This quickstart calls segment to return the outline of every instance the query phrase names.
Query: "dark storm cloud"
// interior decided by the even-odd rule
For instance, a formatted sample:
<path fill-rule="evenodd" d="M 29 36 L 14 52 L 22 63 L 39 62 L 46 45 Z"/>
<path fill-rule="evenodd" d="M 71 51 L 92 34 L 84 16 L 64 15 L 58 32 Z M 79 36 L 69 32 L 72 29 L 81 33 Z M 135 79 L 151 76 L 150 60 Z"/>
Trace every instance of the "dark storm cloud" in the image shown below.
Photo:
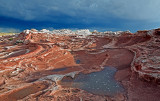
<path fill-rule="evenodd" d="M 114 28 L 121 28 L 125 26 L 131 26 L 132 24 L 139 25 L 144 22 L 148 24 L 151 23 L 160 22 L 160 14 L 159 10 L 160 8 L 159 3 L 160 5 L 160 0 L 0 0 L 0 16 L 2 17 L 6 17 L 24 21 L 24 24 L 26 21 L 35 22 L 46 22 L 62 24 L 69 26 L 85 26 L 96 27 L 108 26 Z"/>

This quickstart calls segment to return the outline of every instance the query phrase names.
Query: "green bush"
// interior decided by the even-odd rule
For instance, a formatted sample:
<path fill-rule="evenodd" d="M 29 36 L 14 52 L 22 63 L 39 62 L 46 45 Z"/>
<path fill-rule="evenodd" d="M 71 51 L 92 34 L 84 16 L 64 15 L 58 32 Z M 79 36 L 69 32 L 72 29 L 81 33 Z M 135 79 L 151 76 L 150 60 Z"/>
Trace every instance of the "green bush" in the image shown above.
<path fill-rule="evenodd" d="M 7 39 L 10 41 L 11 41 L 14 39 L 12 38 Z"/>

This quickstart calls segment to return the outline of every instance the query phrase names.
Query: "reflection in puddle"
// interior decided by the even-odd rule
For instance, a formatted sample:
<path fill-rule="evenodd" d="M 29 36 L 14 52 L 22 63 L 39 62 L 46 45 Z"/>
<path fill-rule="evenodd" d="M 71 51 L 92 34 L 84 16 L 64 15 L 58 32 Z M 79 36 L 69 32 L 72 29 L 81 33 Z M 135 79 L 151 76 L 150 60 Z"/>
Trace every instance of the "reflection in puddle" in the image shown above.
<path fill-rule="evenodd" d="M 72 80 L 63 79 L 62 81 L 62 85 L 64 83 L 70 83 L 71 81 L 71 87 L 78 88 L 82 89 L 91 93 L 101 95 L 108 95 L 112 96 L 113 95 L 124 91 L 123 87 L 121 86 L 119 82 L 118 82 L 114 79 L 114 75 L 116 71 L 116 69 L 115 68 L 107 67 L 105 69 L 101 71 L 88 74 L 85 74 L 87 75 L 80 73 L 82 74 L 80 74 Z"/>
<path fill-rule="evenodd" d="M 76 60 L 76 63 L 79 64 L 80 64 L 81 61 L 80 60 Z"/>

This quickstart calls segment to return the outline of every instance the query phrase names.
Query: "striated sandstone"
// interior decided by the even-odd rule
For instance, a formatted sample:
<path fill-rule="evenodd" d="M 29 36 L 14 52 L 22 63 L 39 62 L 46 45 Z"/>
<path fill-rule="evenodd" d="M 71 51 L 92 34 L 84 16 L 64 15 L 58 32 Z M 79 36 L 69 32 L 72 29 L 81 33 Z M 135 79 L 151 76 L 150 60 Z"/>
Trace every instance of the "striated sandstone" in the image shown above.
<path fill-rule="evenodd" d="M 18 100 L 23 101 L 84 101 L 88 100 L 95 101 L 99 100 L 100 101 L 150 101 L 154 99 L 154 101 L 159 101 L 159 96 L 160 92 L 159 88 L 160 78 L 160 29 L 149 30 L 141 31 L 137 31 L 136 33 L 132 33 L 128 31 L 122 32 L 123 31 L 113 32 L 108 31 L 104 32 L 99 32 L 97 31 L 91 32 L 88 30 L 82 30 L 72 31 L 67 29 L 57 30 L 50 31 L 45 29 L 39 31 L 35 29 L 26 30 L 21 33 L 17 35 L 9 36 L 5 36 L 1 37 L 0 46 L 0 101 L 14 101 Z M 61 86 L 61 79 L 67 79 L 71 81 L 75 77 L 77 77 L 78 73 L 82 73 L 86 74 L 103 70 L 106 66 L 111 67 L 115 67 L 117 71 L 115 75 L 115 79 L 119 81 L 123 86 L 125 90 L 125 93 L 120 93 L 116 95 L 112 96 L 105 95 L 98 95 L 76 88 L 70 88 L 70 83 L 66 83 L 68 86 Z M 9 40 L 9 38 L 13 38 L 13 40 Z"/>

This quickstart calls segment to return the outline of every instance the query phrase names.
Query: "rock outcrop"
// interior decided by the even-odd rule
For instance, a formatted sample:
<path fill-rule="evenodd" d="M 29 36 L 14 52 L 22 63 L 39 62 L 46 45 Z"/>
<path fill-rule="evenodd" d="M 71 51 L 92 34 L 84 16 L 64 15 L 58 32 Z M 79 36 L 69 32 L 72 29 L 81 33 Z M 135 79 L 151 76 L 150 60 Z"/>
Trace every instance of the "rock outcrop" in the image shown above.
<path fill-rule="evenodd" d="M 19 100 L 24 101 L 68 101 L 80 101 L 87 100 L 98 101 L 96 100 L 105 101 L 145 101 L 150 100 L 159 101 L 159 95 L 160 91 L 158 86 L 160 82 L 160 29 L 149 30 L 141 31 L 137 31 L 136 33 L 132 33 L 128 31 L 122 32 L 124 31 L 113 32 L 109 31 L 103 32 L 99 32 L 97 31 L 91 32 L 87 29 L 74 31 L 68 29 L 56 30 L 51 31 L 44 29 L 39 31 L 35 29 L 25 30 L 18 35 L 8 36 L 4 36 L 0 38 L 0 101 L 15 101 Z M 113 96 L 103 95 L 96 95 L 78 88 L 72 88 L 62 85 L 61 80 L 64 79 L 73 79 L 77 74 L 81 73 L 85 74 L 103 70 L 106 66 L 111 67 L 115 67 L 117 70 L 115 77 L 124 87 L 126 91 Z M 139 88 L 136 90 L 133 88 L 135 87 Z M 155 89 L 158 93 L 154 93 Z M 66 86 L 71 84 L 66 83 Z"/>

